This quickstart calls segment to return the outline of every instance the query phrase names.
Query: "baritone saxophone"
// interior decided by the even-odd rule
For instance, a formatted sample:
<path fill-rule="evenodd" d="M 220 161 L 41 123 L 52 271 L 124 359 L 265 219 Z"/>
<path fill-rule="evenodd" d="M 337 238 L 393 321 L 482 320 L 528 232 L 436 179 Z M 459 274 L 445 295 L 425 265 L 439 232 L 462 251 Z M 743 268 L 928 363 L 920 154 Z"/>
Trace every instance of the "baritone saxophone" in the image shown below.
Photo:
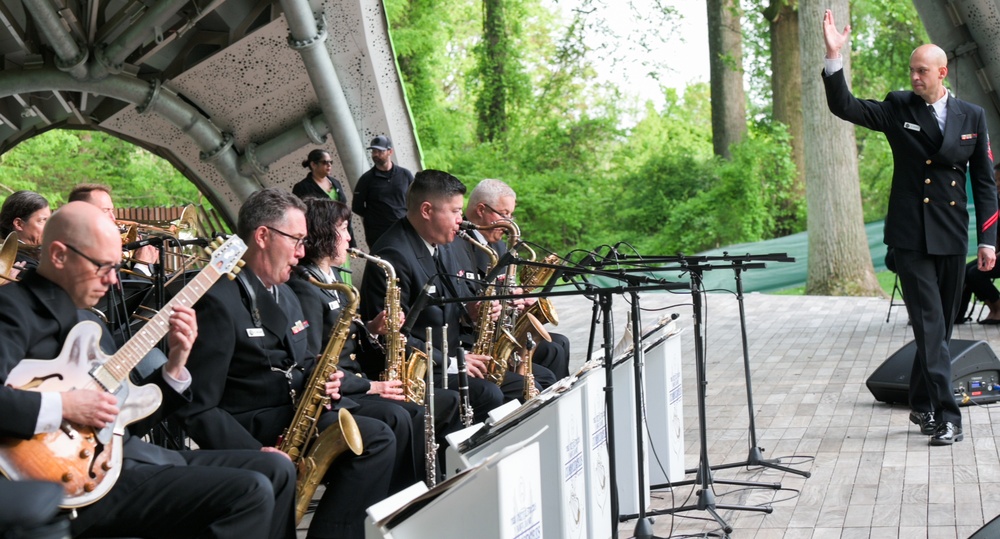
<path fill-rule="evenodd" d="M 381 381 L 401 380 L 402 384 L 403 394 L 407 401 L 419 405 L 423 405 L 426 388 L 424 378 L 428 368 L 428 356 L 416 349 L 406 359 L 406 338 L 401 331 L 400 315 L 402 311 L 400 305 L 400 291 L 396 274 L 393 265 L 382 258 L 371 255 L 350 247 L 347 252 L 354 258 L 362 258 L 379 266 L 386 275 L 386 293 L 384 302 L 386 331 L 386 368 L 380 376 Z"/>
<path fill-rule="evenodd" d="M 296 488 L 296 523 L 302 519 L 317 488 L 332 462 L 341 454 L 348 449 L 358 456 L 363 452 L 363 443 L 360 432 L 351 414 L 346 409 L 339 409 L 338 421 L 317 434 L 319 416 L 331 401 L 325 390 L 329 377 L 336 371 L 340 356 L 360 301 L 358 292 L 353 286 L 342 283 L 322 284 L 310 276 L 308 281 L 317 287 L 342 293 L 349 299 L 331 333 L 328 342 L 303 391 L 291 423 L 278 441 L 277 448 L 287 454 L 298 469 Z"/>

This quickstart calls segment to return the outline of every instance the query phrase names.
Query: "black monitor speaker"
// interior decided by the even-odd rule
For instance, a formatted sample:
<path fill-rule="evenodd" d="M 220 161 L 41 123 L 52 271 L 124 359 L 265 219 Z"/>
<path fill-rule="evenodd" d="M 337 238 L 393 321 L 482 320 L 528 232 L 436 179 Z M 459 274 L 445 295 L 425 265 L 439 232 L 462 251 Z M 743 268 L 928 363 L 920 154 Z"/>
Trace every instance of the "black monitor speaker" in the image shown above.
<path fill-rule="evenodd" d="M 960 405 L 982 404 L 1000 401 L 1000 360 L 986 341 L 978 341 L 953 339 L 949 342 L 952 359 L 952 386 Z M 893 354 L 876 369 L 866 381 L 866 385 L 876 400 L 888 403 L 908 404 L 908 390 L 910 375 L 916 351 L 915 342 L 911 341 Z"/>

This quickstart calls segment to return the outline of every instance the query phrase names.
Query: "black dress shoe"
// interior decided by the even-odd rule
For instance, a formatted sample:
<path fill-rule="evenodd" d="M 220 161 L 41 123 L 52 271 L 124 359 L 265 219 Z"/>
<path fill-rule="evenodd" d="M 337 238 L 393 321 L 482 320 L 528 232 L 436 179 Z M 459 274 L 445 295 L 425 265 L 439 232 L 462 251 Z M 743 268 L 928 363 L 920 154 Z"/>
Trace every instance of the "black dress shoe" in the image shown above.
<path fill-rule="evenodd" d="M 963 440 L 964 435 L 961 427 L 949 422 L 943 422 L 938 428 L 930 440 L 930 445 L 949 445 Z"/>
<path fill-rule="evenodd" d="M 911 422 L 920 426 L 921 433 L 925 435 L 932 435 L 936 433 L 938 426 L 934 416 L 933 412 L 910 412 L 909 417 Z"/>

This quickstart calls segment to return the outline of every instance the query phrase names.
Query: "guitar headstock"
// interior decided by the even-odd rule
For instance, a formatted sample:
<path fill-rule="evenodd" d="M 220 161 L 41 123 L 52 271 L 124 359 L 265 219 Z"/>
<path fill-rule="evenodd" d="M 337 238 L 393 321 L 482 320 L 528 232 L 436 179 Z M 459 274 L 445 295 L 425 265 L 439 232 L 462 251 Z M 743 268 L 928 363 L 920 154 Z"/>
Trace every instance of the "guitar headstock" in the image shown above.
<path fill-rule="evenodd" d="M 247 247 L 243 240 L 235 235 L 231 235 L 225 242 L 221 243 L 221 237 L 215 239 L 205 250 L 206 255 L 211 256 L 210 266 L 217 270 L 221 274 L 228 274 L 229 278 L 233 279 L 244 263 L 241 258 Z"/>

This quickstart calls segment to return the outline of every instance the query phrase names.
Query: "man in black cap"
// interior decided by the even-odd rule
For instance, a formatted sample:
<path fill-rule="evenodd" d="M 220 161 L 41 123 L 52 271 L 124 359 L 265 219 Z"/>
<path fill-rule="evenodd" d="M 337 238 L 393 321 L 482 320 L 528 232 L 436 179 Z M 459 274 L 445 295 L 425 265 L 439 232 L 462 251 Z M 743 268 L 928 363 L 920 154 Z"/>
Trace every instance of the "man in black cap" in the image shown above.
<path fill-rule="evenodd" d="M 374 166 L 360 177 L 353 196 L 352 211 L 363 218 L 365 238 L 369 246 L 373 245 L 390 226 L 406 214 L 406 193 L 414 178 L 410 171 L 392 162 L 393 149 L 391 139 L 385 135 L 379 135 L 373 138 L 369 147 Z"/>

